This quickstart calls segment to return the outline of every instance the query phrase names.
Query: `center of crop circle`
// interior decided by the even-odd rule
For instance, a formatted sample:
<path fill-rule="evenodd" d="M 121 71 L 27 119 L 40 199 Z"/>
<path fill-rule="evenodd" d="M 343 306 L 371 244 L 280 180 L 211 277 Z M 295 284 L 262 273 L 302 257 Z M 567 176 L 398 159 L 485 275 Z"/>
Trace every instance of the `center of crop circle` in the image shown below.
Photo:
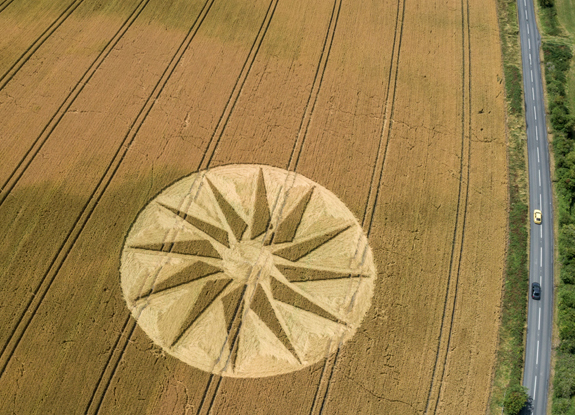
<path fill-rule="evenodd" d="M 270 275 L 273 264 L 273 258 L 272 254 L 268 248 L 261 245 L 261 242 L 253 241 L 240 241 L 229 249 L 223 256 L 223 267 L 226 274 L 232 276 L 239 282 L 246 284 L 253 284 L 257 281 L 266 278 Z"/>

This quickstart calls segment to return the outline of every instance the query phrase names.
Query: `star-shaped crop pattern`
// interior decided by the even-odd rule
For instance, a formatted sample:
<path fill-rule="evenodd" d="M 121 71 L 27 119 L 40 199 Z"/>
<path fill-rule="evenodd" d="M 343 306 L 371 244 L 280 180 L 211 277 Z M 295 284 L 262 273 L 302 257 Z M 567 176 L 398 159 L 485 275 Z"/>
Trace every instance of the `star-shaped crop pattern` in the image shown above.
<path fill-rule="evenodd" d="M 219 224 L 172 203 L 154 201 L 163 215 L 171 217 L 180 228 L 189 230 L 195 238 L 170 240 L 162 243 L 139 243 L 130 245 L 126 248 L 138 254 L 157 256 L 158 260 L 176 258 L 184 262 L 183 268 L 154 283 L 128 300 L 137 308 L 141 308 L 155 297 L 179 290 L 191 284 L 203 283 L 200 293 L 187 300 L 185 295 L 177 301 L 193 301 L 193 306 L 188 307 L 185 315 L 173 316 L 179 322 L 165 343 L 169 351 L 176 348 L 197 321 L 212 308 L 223 308 L 227 353 L 226 370 L 233 373 L 236 367 L 241 333 L 245 329 L 243 321 L 249 311 L 253 312 L 294 359 L 297 365 L 308 364 L 305 352 L 297 347 L 284 314 L 278 311 L 282 303 L 306 313 L 310 313 L 345 331 L 351 328 L 345 312 L 330 305 L 319 296 L 313 294 L 313 284 L 329 281 L 371 279 L 374 275 L 371 267 L 336 267 L 305 261 L 311 254 L 323 248 L 326 253 L 333 242 L 344 237 L 358 225 L 355 221 L 343 219 L 334 220 L 326 227 L 309 232 L 300 232 L 300 226 L 304 217 L 311 214 L 310 206 L 318 187 L 312 184 L 295 195 L 283 192 L 284 206 L 289 205 L 289 210 L 274 214 L 269 198 L 262 166 L 255 175 L 255 185 L 249 190 L 252 194 L 245 208 L 229 201 L 223 191 L 207 176 L 203 178 L 205 186 L 202 191 L 211 192 L 210 199 L 214 201 L 212 214 L 220 219 Z M 304 289 L 302 283 L 311 289 Z"/>

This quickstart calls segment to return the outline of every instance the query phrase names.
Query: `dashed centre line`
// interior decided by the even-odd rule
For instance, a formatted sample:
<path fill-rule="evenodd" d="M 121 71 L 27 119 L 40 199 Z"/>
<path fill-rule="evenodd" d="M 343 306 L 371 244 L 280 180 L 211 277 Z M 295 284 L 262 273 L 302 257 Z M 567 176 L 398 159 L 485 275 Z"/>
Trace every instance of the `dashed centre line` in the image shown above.
<path fill-rule="evenodd" d="M 541 308 L 539 308 L 539 312 L 538 325 L 538 330 L 540 330 L 541 316 Z"/>
<path fill-rule="evenodd" d="M 535 100 L 534 92 L 534 88 L 532 86 L 532 99 Z"/>
<path fill-rule="evenodd" d="M 530 38 L 528 38 L 528 45 L 529 49 L 531 49 L 531 45 Z"/>
<path fill-rule="evenodd" d="M 539 186 L 541 186 L 541 174 L 540 170 L 538 170 L 539 182 Z"/>
<path fill-rule="evenodd" d="M 531 80 L 532 83 L 533 81 L 533 72 L 534 71 L 530 70 Z"/>
<path fill-rule="evenodd" d="M 539 349 L 539 339 L 537 342 L 536 360 L 536 365 L 538 365 L 538 361 Z"/>
<path fill-rule="evenodd" d="M 540 162 L 539 148 L 537 148 L 537 154 L 538 162 Z"/>

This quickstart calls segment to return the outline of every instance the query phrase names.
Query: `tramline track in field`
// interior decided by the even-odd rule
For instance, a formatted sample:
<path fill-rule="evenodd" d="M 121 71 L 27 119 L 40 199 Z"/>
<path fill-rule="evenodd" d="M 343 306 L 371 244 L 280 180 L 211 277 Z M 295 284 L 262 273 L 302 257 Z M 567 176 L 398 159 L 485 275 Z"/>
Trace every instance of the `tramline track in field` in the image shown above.
<path fill-rule="evenodd" d="M 304 145 L 308 130 L 309 125 L 311 121 L 321 86 L 326 67 L 328 62 L 340 12 L 342 0 L 336 0 L 333 6 L 327 31 L 323 44 L 319 62 L 314 77 L 303 115 L 287 166 L 288 171 L 296 171 L 300 156 Z M 196 413 L 198 415 L 210 413 L 221 386 L 222 377 L 210 374 L 209 380 Z M 235 347 L 239 337 L 239 327 L 231 341 L 232 349 Z M 234 314 L 234 320 L 239 318 L 237 309 Z M 279 206 L 280 211 L 283 209 L 286 199 Z M 278 209 L 278 204 L 276 204 L 272 210 Z"/>
<path fill-rule="evenodd" d="M 85 0 L 75 0 L 69 4 L 69 5 L 51 25 L 47 28 L 44 31 L 24 52 L 11 66 L 4 74 L 0 76 L 0 90 L 3 89 L 19 70 L 42 45 L 62 24 L 77 8 Z M 0 6 L 0 11 L 4 10 Z"/>
<path fill-rule="evenodd" d="M 0 2 L 0 13 L 8 7 L 14 0 L 5 0 L 2 2 Z"/>
<path fill-rule="evenodd" d="M 68 94 L 65 99 L 52 116 L 32 144 L 18 163 L 13 171 L 0 187 L 0 206 L 1 206 L 27 169 L 41 150 L 48 139 L 77 98 L 102 64 L 148 4 L 150 0 L 141 0 L 112 38 L 108 41 L 106 45 Z"/>
<path fill-rule="evenodd" d="M 187 35 L 181 43 L 150 94 L 118 147 L 115 154 L 83 208 L 74 222 L 74 225 L 58 249 L 47 270 L 26 306 L 17 324 L 13 329 L 0 355 L 0 377 L 4 374 L 6 367 L 39 306 L 43 300 L 51 285 L 71 250 L 117 171 L 145 119 L 165 86 L 183 54 L 191 42 L 214 1 L 212 0 L 205 3 L 195 20 Z"/>
<path fill-rule="evenodd" d="M 399 63 L 405 15 L 405 0 L 398 0 L 396 14 L 396 25 L 394 33 L 393 46 L 390 62 L 390 71 L 388 77 L 388 86 L 386 90 L 385 105 L 383 111 L 383 124 L 381 129 L 376 161 L 372 174 L 366 206 L 361 223 L 364 230 L 369 238 L 383 173 L 389 139 L 391 132 Z M 327 401 L 330 385 L 334 370 L 339 358 L 342 342 L 340 341 L 335 354 L 327 356 L 321 372 L 320 380 L 310 410 L 310 415 L 323 413 Z"/>
<path fill-rule="evenodd" d="M 462 50 L 462 88 L 463 94 L 462 105 L 460 170 L 458 199 L 448 275 L 447 289 L 445 298 L 435 361 L 426 404 L 425 414 L 436 414 L 440 399 L 452 332 L 461 266 L 469 190 L 471 129 L 471 62 L 469 14 L 469 6 L 468 1 L 461 0 Z M 465 182 L 463 182 L 464 169 L 466 172 Z M 459 253 L 455 252 L 459 245 Z M 463 166 L 466 159 L 466 167 Z M 465 195 L 462 195 L 462 188 Z"/>
<path fill-rule="evenodd" d="M 269 5 L 266 14 L 241 70 L 240 74 L 236 81 L 226 105 L 211 136 L 205 149 L 198 170 L 203 170 L 208 168 L 217 147 L 225 129 L 230 116 L 240 95 L 244 85 L 273 17 L 277 4 L 279 0 L 273 0 Z M 85 413 L 90 414 L 98 414 L 109 387 L 136 327 L 138 321 L 129 314 L 126 319 L 121 334 L 116 341 L 105 368 L 104 368 L 88 404 Z M 172 249 L 172 245 L 166 242 L 165 246 L 168 252 Z M 206 391 L 208 390 L 214 375 L 211 374 Z M 137 130 L 142 126 L 139 123 Z M 212 0 L 209 6 L 210 7 L 214 0 Z"/>

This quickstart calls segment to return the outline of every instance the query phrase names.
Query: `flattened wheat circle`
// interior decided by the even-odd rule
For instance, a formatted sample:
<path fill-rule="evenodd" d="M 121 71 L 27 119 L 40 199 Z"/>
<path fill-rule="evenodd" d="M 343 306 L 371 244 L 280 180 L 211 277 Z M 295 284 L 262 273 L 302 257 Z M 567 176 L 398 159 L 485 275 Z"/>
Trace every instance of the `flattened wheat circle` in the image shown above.
<path fill-rule="evenodd" d="M 170 354 L 199 369 L 225 376 L 242 377 L 270 376 L 301 369 L 325 357 L 353 335 L 370 306 L 376 272 L 371 249 L 358 221 L 335 195 L 320 185 L 296 173 L 261 165 L 230 165 L 195 173 L 167 188 L 148 204 L 139 215 L 128 234 L 121 258 L 121 283 L 125 299 L 132 314 L 146 334 Z"/>

